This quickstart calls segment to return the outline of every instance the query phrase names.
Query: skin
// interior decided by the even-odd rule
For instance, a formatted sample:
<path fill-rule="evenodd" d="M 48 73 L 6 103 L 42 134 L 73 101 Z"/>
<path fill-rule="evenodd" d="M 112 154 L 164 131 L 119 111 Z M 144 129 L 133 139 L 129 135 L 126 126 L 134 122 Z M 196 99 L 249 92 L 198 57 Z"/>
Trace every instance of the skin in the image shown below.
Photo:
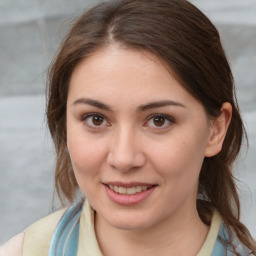
<path fill-rule="evenodd" d="M 136 255 L 195 255 L 200 249 L 207 235 L 209 227 L 200 220 L 196 207 L 196 203 L 199 173 L 205 156 L 209 157 L 216 154 L 220 151 L 231 116 L 232 110 L 229 103 L 224 103 L 222 107 L 222 113 L 217 120 L 209 120 L 203 106 L 183 88 L 166 67 L 151 53 L 120 48 L 116 44 L 97 51 L 91 56 L 80 63 L 75 69 L 72 75 L 68 94 L 67 107 L 67 144 L 76 177 L 80 188 L 96 212 L 95 225 L 96 233 L 99 244 L 104 255 Z M 144 200 L 138 203 L 129 205 L 120 205 L 110 199 L 106 192 L 106 184 L 111 182 L 121 182 L 127 185 L 133 182 L 145 183 L 155 185 L 153 192 Z M 162 104 L 151 104 L 154 101 Z"/>

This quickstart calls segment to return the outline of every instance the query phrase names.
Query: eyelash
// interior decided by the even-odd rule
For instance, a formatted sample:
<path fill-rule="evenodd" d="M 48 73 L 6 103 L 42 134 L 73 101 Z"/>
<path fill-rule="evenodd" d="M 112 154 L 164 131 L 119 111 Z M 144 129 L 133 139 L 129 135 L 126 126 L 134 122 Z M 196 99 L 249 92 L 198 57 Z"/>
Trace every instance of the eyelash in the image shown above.
<path fill-rule="evenodd" d="M 155 118 L 159 118 L 163 119 L 164 123 L 163 125 L 159 126 L 155 125 L 151 127 L 153 127 L 157 129 L 161 129 L 168 128 L 171 124 L 175 123 L 174 117 L 173 119 L 171 116 L 163 114 L 154 114 L 150 116 L 149 115 L 149 119 L 148 117 L 146 123 L 147 124 L 152 120 L 153 123 Z M 166 123 L 166 122 L 168 122 L 167 126 Z"/>
<path fill-rule="evenodd" d="M 144 125 L 149 126 L 151 125 L 148 125 L 150 121 L 154 122 L 154 119 L 157 118 L 163 119 L 164 122 L 163 125 L 158 126 L 156 125 L 152 125 L 153 128 L 160 129 L 168 128 L 171 124 L 175 123 L 175 120 L 171 116 L 163 114 L 152 114 L 147 118 L 145 123 L 144 124 Z M 91 118 L 96 118 L 96 117 L 101 119 L 103 123 L 105 123 L 105 121 L 108 125 L 108 122 L 104 115 L 97 113 L 88 113 L 90 114 L 83 115 L 81 119 L 81 121 L 85 122 L 88 127 L 94 129 L 98 129 L 106 125 L 104 124 L 103 125 L 101 124 L 97 125 L 93 124 L 89 124 L 88 119 Z M 167 126 L 166 123 L 166 122 L 168 122 Z"/>
<path fill-rule="evenodd" d="M 81 119 L 81 121 L 85 122 L 86 125 L 90 128 L 94 129 L 98 129 L 102 127 L 102 125 L 89 124 L 88 120 L 89 118 L 93 118 L 97 117 L 102 119 L 104 121 L 102 122 L 107 122 L 108 124 L 108 122 L 104 115 L 97 113 L 88 113 L 90 114 L 83 115 Z"/>

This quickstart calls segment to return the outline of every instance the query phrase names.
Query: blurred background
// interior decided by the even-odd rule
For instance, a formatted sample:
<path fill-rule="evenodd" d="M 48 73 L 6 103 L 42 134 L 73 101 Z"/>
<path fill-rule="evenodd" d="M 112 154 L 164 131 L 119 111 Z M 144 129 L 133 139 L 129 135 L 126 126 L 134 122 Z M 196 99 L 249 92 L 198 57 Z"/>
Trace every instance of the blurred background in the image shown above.
<path fill-rule="evenodd" d="M 44 98 L 47 69 L 61 40 L 70 26 L 71 22 L 81 13 L 98 1 L 74 0 L 0 0 L 0 244 L 19 232 L 36 220 L 46 215 L 58 207 L 58 201 L 53 199 L 54 150 L 46 128 L 45 117 L 45 102 Z M 243 153 L 235 166 L 236 176 L 242 181 L 238 183 L 242 205 L 242 218 L 256 239 L 256 81 L 256 0 L 190 0 L 197 6 L 209 17 L 218 28 L 233 71 L 237 88 L 238 99 L 248 132 L 250 147 L 248 151 L 244 148 Z"/>

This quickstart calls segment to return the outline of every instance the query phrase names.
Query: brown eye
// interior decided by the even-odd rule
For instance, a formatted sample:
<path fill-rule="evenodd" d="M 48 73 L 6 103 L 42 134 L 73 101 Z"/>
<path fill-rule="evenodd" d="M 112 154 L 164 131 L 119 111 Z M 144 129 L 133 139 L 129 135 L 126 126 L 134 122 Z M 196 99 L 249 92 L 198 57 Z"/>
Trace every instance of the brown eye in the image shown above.
<path fill-rule="evenodd" d="M 154 114 L 153 116 L 152 114 L 146 123 L 146 126 L 154 128 L 160 128 L 162 129 L 167 128 L 173 124 L 175 123 L 175 121 L 171 116 L 164 114 Z"/>
<path fill-rule="evenodd" d="M 93 116 L 92 118 L 92 122 L 95 126 L 99 126 L 103 124 L 104 120 L 104 118 L 100 116 Z"/>
<path fill-rule="evenodd" d="M 166 118 L 159 116 L 158 117 L 154 117 L 153 119 L 154 125 L 159 127 L 164 125 L 166 121 Z"/>
<path fill-rule="evenodd" d="M 104 117 L 100 115 L 95 113 L 95 114 L 93 113 L 91 114 L 89 114 L 82 119 L 88 127 L 95 128 L 99 128 L 105 126 L 109 125 L 108 124 L 108 123 Z"/>

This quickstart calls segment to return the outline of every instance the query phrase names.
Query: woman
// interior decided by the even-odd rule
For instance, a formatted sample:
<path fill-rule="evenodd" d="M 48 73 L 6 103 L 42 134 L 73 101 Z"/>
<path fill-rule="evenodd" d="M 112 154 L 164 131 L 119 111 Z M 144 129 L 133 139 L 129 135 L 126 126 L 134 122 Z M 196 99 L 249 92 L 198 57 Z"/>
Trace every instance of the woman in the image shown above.
<path fill-rule="evenodd" d="M 246 227 L 240 221 L 240 204 L 231 168 L 239 152 L 243 136 L 245 132 L 236 101 L 231 71 L 222 48 L 218 32 L 212 24 L 196 7 L 184 0 L 124 0 L 101 3 L 82 15 L 74 25 L 64 41 L 49 73 L 49 90 L 47 112 L 48 123 L 57 153 L 55 182 L 58 195 L 74 204 L 37 222 L 7 244 L 2 255 L 10 255 L 10 249 L 15 250 L 15 255 L 112 255 L 256 255 L 255 243 Z M 74 203 L 76 193 L 80 190 L 87 199 Z"/>

